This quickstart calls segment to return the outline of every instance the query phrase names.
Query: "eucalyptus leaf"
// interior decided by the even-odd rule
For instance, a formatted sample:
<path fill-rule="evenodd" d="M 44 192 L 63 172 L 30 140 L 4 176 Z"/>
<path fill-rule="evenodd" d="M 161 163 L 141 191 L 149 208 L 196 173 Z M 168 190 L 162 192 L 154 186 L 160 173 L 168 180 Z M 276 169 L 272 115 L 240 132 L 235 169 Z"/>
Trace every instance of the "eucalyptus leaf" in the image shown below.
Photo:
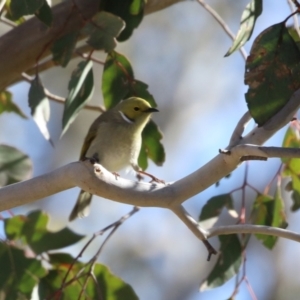
<path fill-rule="evenodd" d="M 246 63 L 245 83 L 250 87 L 245 95 L 248 107 L 251 115 L 259 126 L 261 126 L 279 111 L 287 102 L 295 91 L 300 88 L 300 52 L 295 42 L 291 36 L 284 22 L 270 26 L 265 30 L 255 39 L 249 56 Z"/>
<path fill-rule="evenodd" d="M 29 91 L 29 98 L 28 102 L 31 109 L 31 115 L 33 116 L 33 120 L 34 120 L 45 139 L 49 141 L 53 146 L 47 126 L 50 116 L 50 106 L 49 101 L 45 93 L 44 88 L 42 84 L 38 75 L 36 75 L 36 76 L 32 82 Z"/>
<path fill-rule="evenodd" d="M 70 125 L 76 118 L 79 112 L 90 99 L 92 95 L 94 88 L 94 83 L 92 67 L 93 66 L 92 62 L 88 60 L 89 61 L 83 61 L 78 64 L 76 69 L 73 72 L 68 86 L 69 92 L 68 96 L 66 100 L 63 115 L 62 126 L 63 130 L 61 135 L 63 135 L 66 131 Z"/>
<path fill-rule="evenodd" d="M 32 173 L 32 163 L 28 156 L 17 149 L 13 147 L 6 145 L 0 145 L 0 186 L 4 186 L 10 184 L 29 179 Z"/>

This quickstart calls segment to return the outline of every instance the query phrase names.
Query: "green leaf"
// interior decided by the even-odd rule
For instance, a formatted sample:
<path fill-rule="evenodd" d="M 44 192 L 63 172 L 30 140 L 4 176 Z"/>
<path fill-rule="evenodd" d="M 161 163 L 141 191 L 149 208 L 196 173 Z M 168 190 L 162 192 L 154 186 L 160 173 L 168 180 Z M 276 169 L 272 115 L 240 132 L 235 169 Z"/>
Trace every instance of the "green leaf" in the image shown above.
<path fill-rule="evenodd" d="M 220 244 L 221 242 L 220 250 L 220 254 L 216 263 L 212 270 L 206 279 L 201 283 L 200 287 L 200 291 L 212 289 L 218 287 L 222 285 L 230 279 L 237 274 L 240 268 L 242 260 L 242 248 L 239 239 L 237 235 L 225 235 L 219 236 Z"/>
<path fill-rule="evenodd" d="M 142 145 L 141 150 L 138 161 L 139 166 L 144 170 L 148 167 L 147 157 L 148 158 L 150 158 L 155 164 L 160 166 L 164 163 L 165 159 L 165 153 L 164 148 L 160 141 L 161 140 L 163 136 L 157 125 L 152 121 L 150 121 L 146 126 L 142 134 Z"/>
<path fill-rule="evenodd" d="M 138 15 L 142 10 L 144 6 L 145 2 L 145 0 L 134 0 L 131 2 L 130 9 L 130 14 L 133 15 Z"/>
<path fill-rule="evenodd" d="M 75 280 L 69 285 L 67 285 L 61 290 L 60 299 L 78 299 L 78 296 L 84 288 L 84 295 L 86 299 L 124 300 L 128 299 L 133 300 L 139 299 L 131 287 L 119 278 L 111 273 L 108 268 L 100 264 L 95 264 L 93 272 L 97 281 L 96 283 L 92 280 L 87 280 L 85 287 L 85 283 L 87 275 L 83 275 L 87 272 L 88 268 L 82 263 L 76 262 L 73 266 L 72 270 L 67 278 L 67 282 L 73 279 L 77 275 L 79 271 L 83 269 L 82 275 Z M 41 279 L 38 289 L 40 299 L 47 299 L 51 295 L 55 295 L 59 290 L 61 288 L 62 282 L 68 270 L 71 266 L 69 264 L 61 263 L 63 264 L 57 265 L 55 269 L 50 270 L 47 276 Z"/>
<path fill-rule="evenodd" d="M 10 3 L 9 9 L 12 17 L 16 20 L 20 18 L 25 15 L 31 15 L 33 14 L 39 9 L 43 6 L 46 1 L 44 0 L 11 0 Z"/>
<path fill-rule="evenodd" d="M 132 34 L 134 29 L 138 27 L 141 22 L 143 18 L 143 11 L 145 3 L 145 0 L 116 0 L 112 1 L 108 0 L 103 0 L 100 4 L 100 9 L 111 13 L 118 16 L 125 21 L 126 26 L 125 28 L 118 37 L 118 40 L 121 41 L 127 40 Z"/>
<path fill-rule="evenodd" d="M 201 213 L 199 217 L 199 222 L 202 222 L 209 219 L 217 219 L 221 213 L 224 208 L 226 208 L 227 209 L 229 213 L 235 217 L 237 216 L 237 214 L 233 207 L 233 198 L 232 200 L 231 194 L 223 194 L 221 195 L 215 196 L 208 200 L 206 204 L 203 207 Z"/>
<path fill-rule="evenodd" d="M 48 1 L 44 1 L 44 4 L 36 11 L 35 12 L 35 16 L 46 25 L 46 26 L 51 27 L 53 21 L 53 17 L 51 8 L 47 2 Z"/>
<path fill-rule="evenodd" d="M 139 300 L 136 294 L 130 285 L 126 284 L 123 280 L 111 273 L 109 269 L 105 266 L 100 264 L 95 265 L 94 273 L 101 290 L 103 294 L 103 299 L 112 300 L 128 300 L 126 299 L 135 300 Z"/>
<path fill-rule="evenodd" d="M 12 101 L 12 94 L 8 91 L 4 91 L 0 92 L 0 114 L 4 112 L 13 112 L 17 114 L 21 117 L 27 119 L 26 115 L 22 112 L 18 106 Z"/>
<path fill-rule="evenodd" d="M 49 132 L 47 126 L 50 116 L 50 107 L 48 98 L 47 98 L 45 93 L 44 88 L 40 80 L 38 75 L 37 74 L 35 78 L 31 83 L 31 84 L 28 97 L 29 97 L 29 105 L 31 109 L 31 114 L 40 131 L 46 140 L 50 141 L 51 144 L 53 144 L 51 140 Z"/>
<path fill-rule="evenodd" d="M 300 193 L 298 189 L 293 191 L 292 196 L 293 204 L 291 208 L 291 211 L 297 211 L 300 207 Z M 298 181 L 298 186 L 299 184 L 299 183 Z M 298 180 L 299 181 L 299 177 Z"/>
<path fill-rule="evenodd" d="M 61 230 L 56 232 L 52 232 L 47 230 L 47 225 L 49 221 L 49 218 L 46 214 L 39 211 L 35 211 L 30 213 L 27 217 L 22 217 L 18 216 L 5 220 L 5 231 L 8 238 L 12 240 L 16 239 L 20 239 L 24 244 L 29 246 L 36 254 L 40 254 L 47 251 L 58 249 L 72 245 L 82 239 L 84 236 L 75 234 L 74 232 L 67 228 Z"/>
<path fill-rule="evenodd" d="M 70 60 L 71 60 L 73 52 L 74 51 L 79 33 L 77 32 L 71 32 L 61 37 L 54 42 L 52 47 L 51 49 L 53 57 L 53 61 L 57 64 L 63 66 L 61 67 L 66 67 Z"/>
<path fill-rule="evenodd" d="M 92 67 L 93 65 L 91 61 L 81 61 L 73 72 L 68 86 L 69 92 L 68 96 L 66 100 L 63 114 L 62 131 L 62 135 L 64 134 L 72 122 L 74 121 L 82 107 L 89 101 L 92 95 L 94 87 L 94 83 Z"/>
<path fill-rule="evenodd" d="M 117 45 L 116 38 L 121 32 L 125 25 L 124 21 L 120 18 L 112 14 L 107 12 L 101 11 L 94 16 L 91 21 L 86 24 L 82 31 L 84 35 L 89 35 L 87 43 L 95 49 L 99 50 L 103 50 L 107 52 L 111 52 Z"/>
<path fill-rule="evenodd" d="M 50 264 L 55 266 L 58 267 L 62 264 L 72 264 L 74 262 L 74 258 L 68 253 L 63 253 L 59 252 L 61 253 L 49 253 L 48 255 Z"/>
<path fill-rule="evenodd" d="M 0 145 L 0 186 L 3 186 L 14 183 L 24 180 L 28 179 L 31 175 L 32 171 L 32 163 L 27 155 L 26 155 L 15 148 L 10 146 L 4 145 Z"/>
<path fill-rule="evenodd" d="M 135 80 L 131 82 L 130 88 L 128 93 L 126 96 L 126 98 L 133 97 L 133 96 L 142 98 L 148 101 L 152 107 L 157 107 L 157 105 L 152 95 L 148 90 L 148 85 L 138 80 Z"/>
<path fill-rule="evenodd" d="M 249 40 L 251 36 L 257 19 L 262 12 L 262 0 L 251 0 L 249 4 L 248 4 L 243 12 L 241 19 L 240 26 L 240 28 L 235 38 L 231 47 L 225 55 L 225 57 L 226 57 L 230 55 L 237 50 L 238 50 Z"/>
<path fill-rule="evenodd" d="M 126 97 L 129 93 L 134 76 L 132 68 L 129 62 L 126 57 L 114 51 L 109 54 L 108 55 L 104 66 L 104 70 L 102 78 L 102 90 L 104 101 L 105 107 L 108 109 L 116 105 L 120 101 Z"/>
<path fill-rule="evenodd" d="M 245 95 L 249 110 L 256 123 L 261 126 L 279 111 L 287 102 L 295 91 L 300 88 L 300 52 L 295 42 L 289 33 L 284 23 L 279 23 L 268 28 L 259 35 L 254 42 L 249 56 L 246 63 L 245 83 L 250 87 Z"/>
<path fill-rule="evenodd" d="M 114 51 L 108 55 L 105 63 L 103 75 L 102 80 L 102 89 L 104 100 L 105 107 L 109 109 L 114 106 L 123 99 L 131 97 L 139 97 L 144 99 L 148 101 L 152 107 L 156 107 L 157 105 L 152 95 L 148 90 L 148 85 L 141 81 L 135 79 L 133 71 L 130 63 L 125 56 Z"/>
<path fill-rule="evenodd" d="M 291 208 L 292 211 L 297 211 L 300 207 L 300 160 L 296 158 L 280 158 L 284 164 L 284 168 L 282 170 L 281 175 L 284 177 L 291 177 L 292 180 L 289 183 L 288 191 L 292 191 L 292 196 L 293 204 Z M 286 132 L 283 142 L 282 147 L 287 148 L 300 148 L 300 141 L 299 137 L 298 132 L 294 131 L 290 126 Z"/>
<path fill-rule="evenodd" d="M 287 228 L 286 218 L 285 214 L 283 201 L 281 197 L 281 193 L 279 185 L 277 186 L 277 190 L 275 196 L 275 197 L 264 195 L 258 195 L 253 205 L 252 213 L 252 217 L 254 224 L 259 225 L 269 226 L 283 228 Z M 272 249 L 275 245 L 278 238 L 275 236 L 271 236 L 260 234 L 256 234 L 255 236 L 262 241 L 264 246 L 269 249 Z"/>
<path fill-rule="evenodd" d="M 0 272 L 0 285 L 1 295 L 2 299 L 10 300 L 21 299 L 31 299 L 31 296 L 33 289 L 37 284 L 39 279 L 46 275 L 46 271 L 39 260 L 26 257 L 24 251 L 0 242 L 0 261 L 1 269 L 6 271 Z"/>

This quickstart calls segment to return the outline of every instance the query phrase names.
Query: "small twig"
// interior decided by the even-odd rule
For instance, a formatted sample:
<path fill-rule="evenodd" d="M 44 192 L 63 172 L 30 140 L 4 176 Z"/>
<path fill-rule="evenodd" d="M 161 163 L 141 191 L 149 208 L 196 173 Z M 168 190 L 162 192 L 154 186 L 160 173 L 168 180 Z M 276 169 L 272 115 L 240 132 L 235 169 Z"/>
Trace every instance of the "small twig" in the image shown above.
<path fill-rule="evenodd" d="M 229 144 L 229 148 L 240 142 L 241 138 L 242 140 L 242 135 L 246 127 L 252 118 L 249 111 L 247 111 L 241 118 L 237 124 L 231 136 Z"/>
<path fill-rule="evenodd" d="M 60 290 L 61 290 L 66 286 L 68 285 L 67 279 L 72 269 L 75 264 L 95 238 L 99 236 L 104 234 L 109 229 L 113 228 L 111 232 L 109 234 L 105 239 L 97 252 L 94 256 L 88 263 L 90 266 L 89 270 L 86 275 L 88 275 L 86 280 L 85 283 L 87 282 L 88 277 L 92 275 L 92 270 L 96 261 L 100 254 L 104 246 L 108 240 L 112 235 L 118 228 L 121 225 L 129 218 L 138 211 L 139 211 L 140 208 L 135 206 L 130 212 L 122 217 L 117 221 L 107 226 L 101 230 L 93 234 L 93 235 L 84 246 L 79 253 L 74 259 L 64 277 L 61 284 Z M 85 266 L 79 273 L 83 272 L 83 269 L 87 266 Z M 77 273 L 76 278 L 78 275 Z"/>
<path fill-rule="evenodd" d="M 252 160 L 267 161 L 267 157 L 257 156 L 253 155 L 249 155 L 247 156 L 242 156 L 240 159 L 241 162 Z"/>
<path fill-rule="evenodd" d="M 50 99 L 57 103 L 64 104 L 66 99 L 57 95 L 53 94 L 50 92 L 45 88 L 44 89 L 45 95 Z M 96 111 L 101 113 L 105 112 L 105 108 L 101 107 L 103 106 L 86 105 L 82 108 L 89 110 Z M 23 79 L 28 82 L 30 83 L 33 81 L 33 77 L 23 72 L 22 75 Z"/>
<path fill-rule="evenodd" d="M 105 245 L 109 239 L 113 234 L 119 227 L 121 225 L 129 218 L 134 214 L 140 210 L 140 208 L 136 206 L 134 206 L 134 208 L 130 212 L 119 219 L 119 220 L 108 226 L 99 232 L 95 234 L 100 235 L 101 235 L 106 231 L 111 228 L 113 228 L 112 230 L 105 239 L 100 247 L 94 256 L 89 262 L 94 264 L 94 263 L 98 258 L 102 251 Z"/>
<path fill-rule="evenodd" d="M 200 226 L 184 208 L 182 205 L 181 205 L 174 207 L 170 207 L 170 211 L 171 209 L 180 219 L 204 244 L 207 249 L 208 253 L 208 257 L 207 260 L 209 261 L 211 257 L 213 254 L 217 254 L 217 252 L 213 247 L 207 240 L 206 231 L 200 227 Z"/>
<path fill-rule="evenodd" d="M 299 234 L 295 232 L 284 229 L 273 227 L 258 225 L 242 224 L 244 225 L 237 225 L 223 226 L 207 229 L 207 237 L 209 238 L 215 236 L 222 235 L 235 234 L 239 234 L 243 233 L 248 234 L 262 234 L 280 237 L 284 238 L 298 242 L 300 242 L 300 234 Z"/>
<path fill-rule="evenodd" d="M 299 9 L 300 7 L 300 5 L 298 1 L 296 0 L 292 0 L 292 1 L 297 8 Z"/>
<path fill-rule="evenodd" d="M 81 57 L 86 59 L 90 59 L 90 60 L 99 64 L 103 65 L 106 63 L 104 62 L 99 60 L 93 57 L 86 53 L 82 53 L 81 51 L 77 50 L 76 49 L 76 54 Z"/>
<path fill-rule="evenodd" d="M 219 14 L 210 6 L 202 0 L 197 0 L 198 3 L 206 10 L 210 13 L 212 17 L 216 20 L 223 29 L 228 36 L 234 41 L 235 40 L 235 36 L 232 32 L 228 26 Z M 246 61 L 248 55 L 243 47 L 242 46 L 239 50 L 244 60 Z"/>
<path fill-rule="evenodd" d="M 242 157 L 251 158 L 249 159 L 253 158 L 256 160 L 267 160 L 264 158 L 300 158 L 300 150 L 299 148 L 295 148 L 273 147 L 268 147 L 243 144 L 245 145 L 239 145 L 235 147 L 231 150 L 232 154 L 235 152 L 236 155 L 240 155 L 242 159 Z"/>
<path fill-rule="evenodd" d="M 55 102 L 62 104 L 64 104 L 66 99 L 64 98 L 51 93 L 46 89 L 43 90 L 45 90 L 45 94 L 47 97 Z M 86 104 L 83 108 L 89 110 L 98 112 L 102 113 L 105 112 L 105 108 L 99 105 L 100 106 L 94 105 L 90 105 Z"/>
<path fill-rule="evenodd" d="M 297 15 L 293 15 L 294 24 L 294 28 L 300 38 L 300 35 L 299 24 Z M 289 6 L 292 13 L 295 12 L 294 7 L 295 3 L 296 5 L 295 1 L 291 0 L 287 0 Z M 299 7 L 298 5 L 297 12 L 299 8 Z"/>

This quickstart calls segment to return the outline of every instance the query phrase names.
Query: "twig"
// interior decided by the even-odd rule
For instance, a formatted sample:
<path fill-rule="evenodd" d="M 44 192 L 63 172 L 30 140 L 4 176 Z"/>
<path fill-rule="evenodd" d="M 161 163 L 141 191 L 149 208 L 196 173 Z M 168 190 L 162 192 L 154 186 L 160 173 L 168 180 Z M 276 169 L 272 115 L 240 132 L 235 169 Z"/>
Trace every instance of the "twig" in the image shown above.
<path fill-rule="evenodd" d="M 294 28 L 300 38 L 300 35 L 299 24 L 297 15 L 293 15 L 294 24 Z M 289 6 L 292 13 L 294 13 L 295 12 L 294 7 L 295 4 L 297 6 L 295 2 L 296 1 L 291 0 L 287 0 Z M 298 7 L 299 8 L 295 10 L 297 10 L 300 8 Z"/>
<path fill-rule="evenodd" d="M 217 254 L 217 252 L 213 247 L 207 240 L 206 231 L 200 227 L 200 226 L 192 217 L 183 207 L 182 205 L 178 205 L 180 206 L 172 207 L 171 209 L 180 219 L 204 244 L 207 249 L 208 253 L 208 257 L 207 260 L 209 261 L 211 257 L 211 255 L 216 254 Z"/>
<path fill-rule="evenodd" d="M 136 206 L 134 206 L 132 210 L 127 214 L 122 217 L 117 221 L 99 232 L 100 233 L 97 233 L 102 235 L 104 231 L 105 229 L 105 231 L 111 228 L 113 228 L 111 232 L 109 234 L 105 239 L 100 247 L 94 256 L 90 261 L 90 262 L 94 263 L 98 258 L 102 251 L 105 245 L 109 239 L 118 228 L 129 218 L 134 214 L 140 210 L 140 208 Z"/>
<path fill-rule="evenodd" d="M 284 238 L 298 242 L 300 242 L 300 234 L 299 234 L 295 232 L 284 229 L 266 226 L 258 225 L 243 224 L 245 225 L 240 225 L 222 226 L 208 229 L 207 232 L 207 236 L 208 238 L 219 235 L 225 235 L 242 233 L 249 234 L 262 234 L 280 237 Z"/>
<path fill-rule="evenodd" d="M 93 257 L 87 264 L 91 264 L 89 270 L 85 275 L 87 275 L 84 285 L 86 284 L 89 276 L 92 276 L 95 282 L 97 282 L 93 275 L 92 270 L 96 261 L 100 254 L 104 246 L 108 240 L 112 235 L 119 227 L 121 225 L 129 218 L 134 214 L 139 211 L 140 208 L 135 206 L 130 212 L 122 217 L 117 221 L 107 226 L 101 230 L 93 234 L 93 235 L 84 246 L 78 254 L 74 259 L 64 277 L 62 281 L 61 286 L 59 290 L 63 290 L 64 287 L 68 285 L 67 279 L 72 269 L 75 264 L 95 238 L 102 235 L 108 230 L 112 228 L 113 228 L 111 232 L 109 234 L 105 239 L 99 249 Z M 79 273 L 83 272 L 83 271 L 86 266 L 79 272 Z M 98 297 L 101 297 L 100 293 Z M 99 286 L 98 288 L 97 287 L 99 293 Z M 77 273 L 76 278 L 78 275 Z M 84 289 L 83 287 L 82 292 Z"/>
<path fill-rule="evenodd" d="M 66 99 L 57 95 L 53 94 L 50 92 L 45 88 L 44 89 L 45 95 L 50 99 L 57 103 L 64 104 Z M 82 108 L 89 110 L 96 111 L 102 113 L 105 111 L 105 108 L 101 107 L 103 106 L 86 105 Z M 28 82 L 30 83 L 33 81 L 33 77 L 23 72 L 22 75 L 23 79 Z"/>
<path fill-rule="evenodd" d="M 204 1 L 202 0 L 197 0 L 198 3 L 206 10 L 210 13 L 212 17 L 216 20 L 223 29 L 228 36 L 234 41 L 235 40 L 235 36 L 232 32 L 228 26 L 219 14 L 210 6 Z M 247 54 L 244 48 L 243 47 L 239 49 L 239 51 L 241 54 L 244 60 L 246 61 L 247 57 Z"/>
<path fill-rule="evenodd" d="M 252 118 L 249 111 L 247 111 L 241 118 L 237 124 L 234 130 L 230 139 L 229 148 L 229 149 L 236 144 L 242 139 L 242 135 L 246 127 Z"/>

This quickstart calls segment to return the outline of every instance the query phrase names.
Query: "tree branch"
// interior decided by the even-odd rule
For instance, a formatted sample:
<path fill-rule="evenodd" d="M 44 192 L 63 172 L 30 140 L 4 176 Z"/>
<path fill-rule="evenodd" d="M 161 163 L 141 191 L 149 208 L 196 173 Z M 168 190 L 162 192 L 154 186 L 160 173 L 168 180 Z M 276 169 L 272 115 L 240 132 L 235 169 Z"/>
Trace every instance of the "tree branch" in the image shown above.
<path fill-rule="evenodd" d="M 53 42 L 58 38 L 68 33 L 79 30 L 84 24 L 85 20 L 90 19 L 98 10 L 99 4 L 99 0 L 69 0 L 57 5 L 53 7 L 53 26 L 49 28 L 36 18 L 34 17 L 27 21 L 23 24 L 12 29 L 0 38 L 0 58 L 1 62 L 0 75 L 0 91 L 3 90 L 14 82 L 18 81 L 21 73 L 30 69 L 37 64 L 39 60 L 49 55 Z M 145 7 L 145 15 L 164 8 L 180 1 L 181 0 L 148 0 Z"/>
<path fill-rule="evenodd" d="M 236 145 L 231 145 L 230 149 L 230 155 L 223 154 L 219 154 L 205 165 L 193 173 L 173 183 L 163 184 L 139 182 L 135 182 L 118 177 L 108 171 L 98 164 L 92 166 L 89 161 L 72 163 L 47 174 L 22 182 L 7 186 L 0 189 L 0 211 L 6 210 L 11 208 L 29 203 L 70 188 L 77 186 L 86 191 L 105 198 L 122 203 L 145 207 L 156 207 L 167 208 L 173 211 L 191 230 L 198 238 L 207 243 L 205 231 L 199 227 L 197 223 L 181 206 L 184 201 L 201 192 L 234 170 L 240 163 L 241 156 L 256 154 L 272 157 L 286 155 L 294 155 L 299 157 L 300 153 L 300 149 L 285 149 L 278 151 L 281 148 L 271 147 L 258 147 L 250 144 L 259 145 L 268 139 L 283 126 L 292 119 L 292 117 L 300 105 L 300 88 L 293 95 L 287 104 L 263 126 L 255 128 L 246 136 L 239 139 Z"/>

